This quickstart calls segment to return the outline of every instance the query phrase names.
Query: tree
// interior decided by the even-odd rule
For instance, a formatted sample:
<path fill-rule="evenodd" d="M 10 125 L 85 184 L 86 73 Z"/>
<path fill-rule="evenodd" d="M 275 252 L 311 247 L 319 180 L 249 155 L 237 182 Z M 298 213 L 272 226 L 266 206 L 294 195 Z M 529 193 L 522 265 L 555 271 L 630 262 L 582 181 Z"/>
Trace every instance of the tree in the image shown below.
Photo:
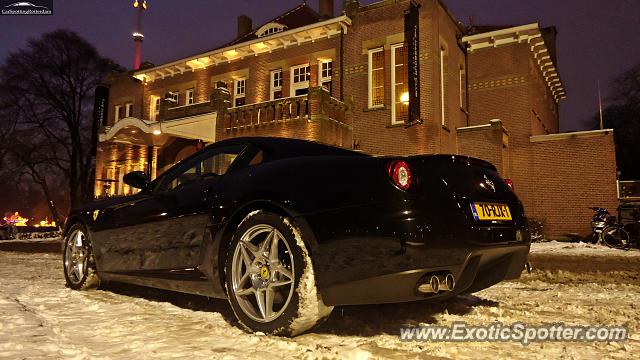
<path fill-rule="evenodd" d="M 92 184 L 87 180 L 92 167 L 90 149 L 92 119 L 93 93 L 96 86 L 101 83 L 108 72 L 120 68 L 108 59 L 101 56 L 92 45 L 75 33 L 67 30 L 56 30 L 34 40 L 30 40 L 25 48 L 9 55 L 5 62 L 0 68 L 0 112 L 10 115 L 0 119 L 4 123 L 15 123 L 10 139 L 0 151 L 0 158 L 4 153 L 4 171 L 12 167 L 11 173 L 27 175 L 39 186 L 51 205 L 50 183 L 58 177 L 63 177 L 68 185 L 69 204 L 73 207 L 78 206 L 91 192 Z M 57 218 L 57 209 L 51 208 L 52 215 Z"/>
<path fill-rule="evenodd" d="M 611 104 L 605 108 L 603 112 L 604 120 L 604 127 L 614 129 L 614 135 L 616 146 L 616 153 L 618 169 L 621 173 L 620 180 L 640 180 L 640 167 L 637 160 L 640 159 L 640 61 L 639 63 L 616 78 L 613 88 L 612 95 L 610 98 Z M 589 123 L 596 129 L 599 125 L 599 115 L 596 115 L 590 119 Z"/>

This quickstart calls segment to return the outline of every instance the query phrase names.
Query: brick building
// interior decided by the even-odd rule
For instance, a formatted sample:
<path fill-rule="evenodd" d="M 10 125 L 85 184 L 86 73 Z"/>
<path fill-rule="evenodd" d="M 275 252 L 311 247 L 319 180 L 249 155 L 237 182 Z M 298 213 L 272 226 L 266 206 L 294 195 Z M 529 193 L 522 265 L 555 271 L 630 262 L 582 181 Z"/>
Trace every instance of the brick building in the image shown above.
<path fill-rule="evenodd" d="M 504 177 L 512 178 L 530 216 L 545 221 L 549 235 L 589 231 L 590 206 L 616 207 L 615 158 L 612 131 L 559 134 L 558 104 L 565 95 L 557 70 L 554 28 L 541 28 L 537 23 L 511 27 L 463 27 L 439 0 L 419 0 L 417 52 L 409 52 L 404 16 L 410 6 L 410 0 L 386 0 L 364 6 L 353 0 L 344 0 L 341 14 L 335 17 L 332 0 L 321 0 L 318 12 L 305 3 L 255 28 L 247 16 L 238 17 L 238 37 L 221 48 L 169 63 L 111 76 L 108 118 L 100 132 L 95 191 L 98 197 L 133 193 L 122 181 L 122 176 L 132 170 L 147 170 L 153 177 L 206 144 L 237 136 L 275 136 L 301 138 L 359 150 L 376 155 L 399 155 L 445 153 L 470 155 L 494 162 Z M 419 68 L 419 121 L 409 125 L 409 71 Z M 410 62 L 409 54 L 415 54 L 420 62 Z"/>

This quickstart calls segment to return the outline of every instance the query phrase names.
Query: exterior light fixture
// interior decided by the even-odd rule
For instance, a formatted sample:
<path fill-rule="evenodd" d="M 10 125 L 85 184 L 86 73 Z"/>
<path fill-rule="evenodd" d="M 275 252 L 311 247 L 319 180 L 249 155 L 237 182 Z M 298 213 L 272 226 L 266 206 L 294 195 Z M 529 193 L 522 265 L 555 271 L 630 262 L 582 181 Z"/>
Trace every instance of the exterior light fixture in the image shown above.
<path fill-rule="evenodd" d="M 400 98 L 401 102 L 405 105 L 408 105 L 409 101 L 409 93 L 407 92 L 403 92 L 405 93 L 402 93 Z"/>
<path fill-rule="evenodd" d="M 154 130 L 153 133 L 153 135 L 160 135 L 163 133 L 159 130 Z"/>

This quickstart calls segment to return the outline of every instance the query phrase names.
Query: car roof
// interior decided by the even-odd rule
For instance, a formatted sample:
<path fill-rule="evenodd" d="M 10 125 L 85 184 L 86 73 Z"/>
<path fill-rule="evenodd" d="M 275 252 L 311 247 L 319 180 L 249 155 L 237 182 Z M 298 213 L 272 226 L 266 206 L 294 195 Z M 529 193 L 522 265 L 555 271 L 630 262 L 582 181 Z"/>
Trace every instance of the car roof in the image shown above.
<path fill-rule="evenodd" d="M 277 137 L 239 137 L 223 140 L 208 146 L 215 147 L 238 144 L 251 144 L 271 150 L 274 152 L 277 158 L 283 158 L 305 156 L 369 156 L 362 153 L 351 150 L 307 140 L 296 139 Z"/>

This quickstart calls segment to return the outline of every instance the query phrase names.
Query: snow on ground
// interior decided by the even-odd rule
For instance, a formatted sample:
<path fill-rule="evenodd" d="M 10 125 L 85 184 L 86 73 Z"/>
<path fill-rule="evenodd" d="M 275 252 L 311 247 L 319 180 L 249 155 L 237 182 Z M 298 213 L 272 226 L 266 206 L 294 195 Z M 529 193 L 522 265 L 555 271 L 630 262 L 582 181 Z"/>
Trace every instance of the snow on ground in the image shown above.
<path fill-rule="evenodd" d="M 522 280 L 503 283 L 473 295 L 462 296 L 443 304 L 412 303 L 370 306 L 338 307 L 324 325 L 310 333 L 291 339 L 245 333 L 234 325 L 233 315 L 225 301 L 123 285 L 110 285 L 104 290 L 77 292 L 64 287 L 60 255 L 0 252 L 0 358 L 143 358 L 175 358 L 254 359 L 333 358 L 360 359 L 491 358 L 541 359 L 558 358 L 636 358 L 640 352 L 640 304 L 637 297 L 640 292 L 640 281 L 637 274 L 619 274 L 585 273 L 539 270 L 523 276 Z M 578 325 L 625 325 L 629 327 L 630 339 L 624 343 L 536 343 L 524 346 L 519 343 L 457 343 L 403 342 L 398 339 L 399 327 L 426 324 L 449 325 L 456 320 L 478 325 L 488 325 L 497 320 L 507 325 L 517 321 L 534 324 L 563 322 Z M 535 245 L 534 251 L 546 251 L 544 247 Z"/>
<path fill-rule="evenodd" d="M 640 260 L 640 253 L 637 249 L 623 250 L 611 248 L 603 245 L 580 242 L 565 242 L 552 241 L 548 242 L 532 243 L 530 252 L 533 254 L 551 254 L 558 255 L 581 256 L 602 256 L 625 257 L 634 257 Z"/>

